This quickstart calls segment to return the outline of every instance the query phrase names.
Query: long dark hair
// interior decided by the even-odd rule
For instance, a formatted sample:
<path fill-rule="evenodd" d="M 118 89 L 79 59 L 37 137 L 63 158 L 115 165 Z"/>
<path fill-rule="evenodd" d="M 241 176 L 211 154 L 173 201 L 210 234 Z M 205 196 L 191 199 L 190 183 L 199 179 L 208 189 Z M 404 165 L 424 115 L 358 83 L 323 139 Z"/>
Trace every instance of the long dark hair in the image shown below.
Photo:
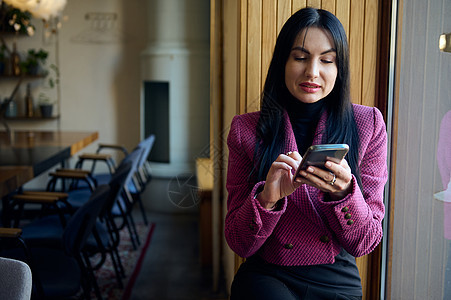
<path fill-rule="evenodd" d="M 323 9 L 305 8 L 298 11 L 288 19 L 279 33 L 270 65 L 268 71 L 262 95 L 261 112 L 257 127 L 257 141 L 254 158 L 257 163 L 257 180 L 264 180 L 272 163 L 281 152 L 284 142 L 284 112 L 287 99 L 292 96 L 285 85 L 285 66 L 296 38 L 304 28 L 315 27 L 327 30 L 331 34 L 336 50 L 336 60 L 338 72 L 334 88 L 325 100 L 325 107 L 328 115 L 323 143 L 346 143 L 351 147 L 347 157 L 352 172 L 357 179 L 359 185 L 361 185 L 360 173 L 358 166 L 358 154 L 359 138 L 350 97 L 349 52 L 346 35 L 343 27 L 339 20 L 331 13 Z"/>

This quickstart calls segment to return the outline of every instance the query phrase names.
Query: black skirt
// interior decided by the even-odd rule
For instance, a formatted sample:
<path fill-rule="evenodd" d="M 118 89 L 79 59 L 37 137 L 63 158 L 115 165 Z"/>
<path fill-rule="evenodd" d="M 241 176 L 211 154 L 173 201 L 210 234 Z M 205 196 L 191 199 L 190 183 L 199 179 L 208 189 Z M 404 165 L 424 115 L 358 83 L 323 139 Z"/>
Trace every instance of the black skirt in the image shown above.
<path fill-rule="evenodd" d="M 283 266 L 267 263 L 257 255 L 249 258 L 241 265 L 233 281 L 231 291 L 231 300 L 244 299 L 281 299 L 285 300 L 298 299 L 306 300 L 335 299 L 362 299 L 362 290 L 360 278 L 357 267 L 355 262 L 355 258 L 343 250 L 336 256 L 334 264 L 327 264 L 307 266 Z"/>

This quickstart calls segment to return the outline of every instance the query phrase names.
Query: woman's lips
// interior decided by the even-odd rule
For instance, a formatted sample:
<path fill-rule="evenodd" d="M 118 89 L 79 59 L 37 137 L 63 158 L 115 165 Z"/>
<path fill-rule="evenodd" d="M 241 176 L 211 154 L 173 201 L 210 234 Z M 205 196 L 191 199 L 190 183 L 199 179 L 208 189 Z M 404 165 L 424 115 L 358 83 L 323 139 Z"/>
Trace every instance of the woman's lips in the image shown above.
<path fill-rule="evenodd" d="M 304 91 L 308 93 L 314 93 L 320 90 L 321 86 L 317 84 L 314 83 L 304 82 L 300 84 L 299 83 L 300 88 Z"/>

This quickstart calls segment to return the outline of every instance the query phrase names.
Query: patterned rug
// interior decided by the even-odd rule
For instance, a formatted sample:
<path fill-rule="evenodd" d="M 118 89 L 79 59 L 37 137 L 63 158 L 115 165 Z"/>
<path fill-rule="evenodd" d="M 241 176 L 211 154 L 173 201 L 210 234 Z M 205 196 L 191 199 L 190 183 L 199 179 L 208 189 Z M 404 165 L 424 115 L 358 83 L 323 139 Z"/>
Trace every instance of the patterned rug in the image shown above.
<path fill-rule="evenodd" d="M 108 256 L 104 264 L 100 269 L 96 271 L 96 276 L 98 284 L 102 293 L 103 299 L 114 300 L 126 300 L 130 297 L 133 286 L 140 271 L 145 254 L 149 246 L 155 224 L 151 223 L 147 226 L 143 223 L 136 223 L 138 233 L 140 240 L 140 245 L 137 250 L 134 250 L 132 244 L 128 231 L 124 228 L 121 232 L 121 241 L 119 247 L 119 252 L 124 269 L 126 277 L 122 279 L 124 287 L 123 290 L 119 288 L 114 269 L 110 256 Z M 91 294 L 92 299 L 97 299 L 94 293 Z M 93 262 L 96 261 L 96 257 L 93 257 Z"/>

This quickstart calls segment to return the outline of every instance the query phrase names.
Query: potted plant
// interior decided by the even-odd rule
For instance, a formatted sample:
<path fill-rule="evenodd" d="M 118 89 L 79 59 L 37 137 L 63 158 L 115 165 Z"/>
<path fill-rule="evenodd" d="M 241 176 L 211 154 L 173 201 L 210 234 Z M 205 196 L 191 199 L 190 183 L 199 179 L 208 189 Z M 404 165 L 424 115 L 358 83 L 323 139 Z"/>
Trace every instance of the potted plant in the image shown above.
<path fill-rule="evenodd" d="M 51 100 L 51 98 L 46 94 L 47 93 L 41 92 L 38 97 L 38 101 L 40 109 L 41 115 L 44 118 L 48 118 L 52 117 L 53 113 L 53 106 L 55 102 L 56 101 Z"/>
<path fill-rule="evenodd" d="M 7 32 L 13 32 L 17 34 L 25 34 L 30 36 L 34 35 L 35 31 L 35 26 L 31 24 L 31 19 L 32 17 L 30 12 L 26 11 L 21 11 L 20 9 L 9 6 L 2 6 L 2 20 L 5 20 L 7 22 L 1 23 L 2 31 Z"/>
<path fill-rule="evenodd" d="M 26 58 L 21 64 L 22 69 L 22 73 L 26 74 L 35 75 L 39 74 L 40 69 L 45 63 L 48 56 L 48 52 L 42 49 L 38 50 L 33 49 L 29 49 Z"/>
<path fill-rule="evenodd" d="M 41 112 L 41 116 L 44 118 L 50 118 L 52 115 L 53 111 L 53 107 L 56 102 L 55 100 L 52 100 L 48 93 L 44 92 L 41 92 L 38 97 L 38 102 Z M 54 71 L 55 77 L 55 78 L 49 74 L 45 84 L 44 87 L 45 90 L 50 91 L 58 84 L 59 84 L 59 72 L 58 68 L 55 64 L 51 64 L 53 65 L 50 65 L 50 69 Z"/>

